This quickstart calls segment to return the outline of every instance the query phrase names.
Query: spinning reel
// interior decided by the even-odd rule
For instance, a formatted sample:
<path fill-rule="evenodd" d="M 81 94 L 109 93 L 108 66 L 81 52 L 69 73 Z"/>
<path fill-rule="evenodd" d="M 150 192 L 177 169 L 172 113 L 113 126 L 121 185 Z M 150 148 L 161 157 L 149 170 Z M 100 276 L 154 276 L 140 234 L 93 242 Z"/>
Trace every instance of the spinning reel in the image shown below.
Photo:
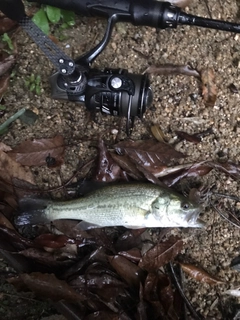
<path fill-rule="evenodd" d="M 57 46 L 25 15 L 24 8 L 22 4 L 20 15 L 13 10 L 10 4 L 17 0 L 1 0 L 0 8 L 6 15 L 19 23 L 32 39 L 41 49 L 47 57 L 55 66 L 59 70 L 50 79 L 52 90 L 52 97 L 55 99 L 62 99 L 82 103 L 91 111 L 99 111 L 105 114 L 117 116 L 122 116 L 127 118 L 127 135 L 131 131 L 135 116 L 141 118 L 147 107 L 151 105 L 153 98 L 150 82 L 147 75 L 132 74 L 123 69 L 113 69 L 109 68 L 102 70 L 92 69 L 91 66 L 95 59 L 106 47 L 110 39 L 113 27 L 119 21 L 129 22 L 135 25 L 148 26 L 156 28 L 176 28 L 178 24 L 193 25 L 238 33 L 240 33 L 240 25 L 223 21 L 203 18 L 184 13 L 181 9 L 166 2 L 152 0 L 148 1 L 144 0 L 71 0 L 40 0 L 36 2 L 56 6 L 67 10 L 71 10 L 79 14 L 97 16 L 102 16 L 108 18 L 107 28 L 104 36 L 100 43 L 88 52 L 74 61 L 70 58 Z"/>

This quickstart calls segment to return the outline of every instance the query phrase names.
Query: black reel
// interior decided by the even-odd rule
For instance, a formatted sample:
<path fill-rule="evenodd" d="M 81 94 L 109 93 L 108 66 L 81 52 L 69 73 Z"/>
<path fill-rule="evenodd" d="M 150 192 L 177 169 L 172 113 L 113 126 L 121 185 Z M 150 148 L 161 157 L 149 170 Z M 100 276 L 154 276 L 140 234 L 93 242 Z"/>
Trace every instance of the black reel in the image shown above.
<path fill-rule="evenodd" d="M 78 70 L 77 78 L 72 78 L 70 81 L 58 73 L 54 74 L 51 78 L 52 90 L 52 97 L 56 99 L 63 99 L 76 102 L 84 103 L 86 107 L 89 111 L 99 111 L 103 114 L 118 116 L 122 116 L 127 118 L 127 122 L 126 126 L 127 130 L 127 134 L 129 134 L 133 126 L 135 116 L 142 118 L 143 115 L 147 107 L 151 105 L 153 99 L 153 95 L 150 86 L 150 82 L 147 75 L 140 75 L 128 73 L 128 71 L 124 69 L 105 69 L 101 71 L 95 69 L 85 70 L 82 68 L 80 77 L 79 74 L 81 67 L 77 66 Z"/>

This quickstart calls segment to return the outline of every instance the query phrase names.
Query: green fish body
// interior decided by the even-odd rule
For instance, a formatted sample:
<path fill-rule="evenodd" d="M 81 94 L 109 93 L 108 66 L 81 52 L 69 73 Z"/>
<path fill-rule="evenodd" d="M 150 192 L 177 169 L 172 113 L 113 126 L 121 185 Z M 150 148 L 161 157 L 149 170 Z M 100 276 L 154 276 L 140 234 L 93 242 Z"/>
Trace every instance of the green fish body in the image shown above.
<path fill-rule="evenodd" d="M 30 223 L 35 224 L 52 221 L 60 219 L 70 219 L 83 220 L 85 224 L 85 229 L 95 227 L 123 226 L 127 228 L 162 227 L 203 227 L 202 223 L 197 220 L 200 210 L 199 206 L 191 202 L 179 194 L 153 184 L 143 183 L 135 183 L 131 184 L 122 184 L 110 185 L 97 190 L 79 199 L 61 202 L 49 202 L 46 207 L 39 210 L 36 207 L 33 211 L 25 212 L 17 218 L 16 224 L 20 225 Z"/>

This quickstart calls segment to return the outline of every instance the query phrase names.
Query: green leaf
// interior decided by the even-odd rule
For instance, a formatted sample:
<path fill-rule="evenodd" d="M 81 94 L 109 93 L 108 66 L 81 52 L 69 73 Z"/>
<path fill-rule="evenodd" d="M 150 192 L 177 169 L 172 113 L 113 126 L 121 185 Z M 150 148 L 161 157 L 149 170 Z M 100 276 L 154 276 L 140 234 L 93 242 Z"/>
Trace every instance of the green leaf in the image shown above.
<path fill-rule="evenodd" d="M 63 10 L 62 8 L 61 12 L 61 16 L 63 20 L 64 24 L 65 23 L 69 26 L 74 26 L 75 24 L 75 13 L 73 11 Z"/>
<path fill-rule="evenodd" d="M 36 86 L 35 83 L 32 83 L 29 90 L 31 91 L 29 92 L 33 92 L 34 91 Z"/>
<path fill-rule="evenodd" d="M 8 46 L 10 50 L 13 50 L 14 48 L 12 42 L 12 41 L 8 35 L 7 33 L 4 33 L 2 37 L 2 40 L 7 43 Z"/>
<path fill-rule="evenodd" d="M 6 110 L 6 106 L 2 105 L 0 105 L 0 110 Z"/>
<path fill-rule="evenodd" d="M 37 75 L 35 81 L 36 85 L 39 85 L 41 81 L 41 76 L 39 75 Z"/>
<path fill-rule="evenodd" d="M 45 12 L 43 8 L 42 8 L 33 16 L 32 20 L 44 33 L 48 35 L 50 30 L 49 23 Z"/>
<path fill-rule="evenodd" d="M 46 7 L 46 11 L 48 19 L 53 23 L 55 23 L 59 22 L 59 21 L 61 17 L 61 10 L 58 8 L 47 5 Z"/>
<path fill-rule="evenodd" d="M 41 90 L 40 86 L 36 86 L 35 90 L 37 95 L 40 95 L 41 94 Z"/>

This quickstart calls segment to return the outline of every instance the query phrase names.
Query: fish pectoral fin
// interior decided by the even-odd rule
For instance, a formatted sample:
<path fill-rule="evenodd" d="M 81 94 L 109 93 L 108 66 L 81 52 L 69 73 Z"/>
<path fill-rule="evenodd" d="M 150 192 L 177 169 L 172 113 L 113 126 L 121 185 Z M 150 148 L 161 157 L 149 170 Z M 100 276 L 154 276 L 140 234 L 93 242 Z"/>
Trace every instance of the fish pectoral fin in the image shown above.
<path fill-rule="evenodd" d="M 101 228 L 101 226 L 95 224 L 89 223 L 85 221 L 82 221 L 78 223 L 75 227 L 77 229 L 83 230 L 87 230 L 95 228 Z"/>

